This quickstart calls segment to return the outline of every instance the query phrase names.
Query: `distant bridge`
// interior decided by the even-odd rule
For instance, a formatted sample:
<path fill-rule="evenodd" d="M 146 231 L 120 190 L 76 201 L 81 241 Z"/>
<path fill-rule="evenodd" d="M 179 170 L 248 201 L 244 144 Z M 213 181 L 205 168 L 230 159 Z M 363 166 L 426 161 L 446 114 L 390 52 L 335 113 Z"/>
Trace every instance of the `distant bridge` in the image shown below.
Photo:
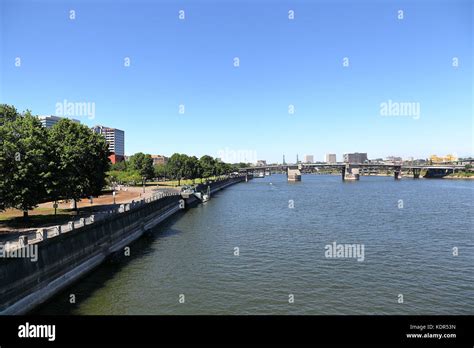
<path fill-rule="evenodd" d="M 424 177 L 441 177 L 453 173 L 457 170 L 465 169 L 465 166 L 461 165 L 413 165 L 391 164 L 377 164 L 365 163 L 361 164 L 357 163 L 300 163 L 298 164 L 283 164 L 256 166 L 252 166 L 240 169 L 239 171 L 246 174 L 253 173 L 262 173 L 274 171 L 286 171 L 288 174 L 288 169 L 297 169 L 304 172 L 309 172 L 325 168 L 340 170 L 341 174 L 342 180 L 359 180 L 361 171 L 364 173 L 382 169 L 393 170 L 395 179 L 399 179 L 402 171 L 412 172 L 415 179 L 419 178 L 421 170 L 426 170 L 428 174 Z"/>

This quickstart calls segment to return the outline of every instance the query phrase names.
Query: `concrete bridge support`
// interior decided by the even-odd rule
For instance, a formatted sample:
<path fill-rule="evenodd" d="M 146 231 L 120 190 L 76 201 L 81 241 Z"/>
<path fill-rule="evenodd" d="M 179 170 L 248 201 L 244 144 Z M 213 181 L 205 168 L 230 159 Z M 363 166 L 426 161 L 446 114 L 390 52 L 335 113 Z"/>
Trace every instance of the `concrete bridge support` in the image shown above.
<path fill-rule="evenodd" d="M 415 179 L 419 179 L 421 170 L 420 168 L 413 168 L 413 178 Z"/>
<path fill-rule="evenodd" d="M 347 180 L 356 181 L 360 179 L 359 168 L 357 165 L 347 164 L 346 164 L 345 168 L 341 169 L 346 172 L 344 173 L 343 174 L 343 180 Z"/>
<path fill-rule="evenodd" d="M 301 181 L 301 173 L 299 169 L 292 169 L 288 168 L 287 173 L 287 180 L 291 182 L 296 182 Z"/>
<path fill-rule="evenodd" d="M 359 180 L 360 178 L 360 171 L 359 173 L 360 169 L 358 168 L 353 168 L 352 167 L 351 172 L 354 177 L 354 180 Z"/>
<path fill-rule="evenodd" d="M 401 167 L 395 167 L 394 170 L 394 179 L 397 180 L 401 179 Z"/>

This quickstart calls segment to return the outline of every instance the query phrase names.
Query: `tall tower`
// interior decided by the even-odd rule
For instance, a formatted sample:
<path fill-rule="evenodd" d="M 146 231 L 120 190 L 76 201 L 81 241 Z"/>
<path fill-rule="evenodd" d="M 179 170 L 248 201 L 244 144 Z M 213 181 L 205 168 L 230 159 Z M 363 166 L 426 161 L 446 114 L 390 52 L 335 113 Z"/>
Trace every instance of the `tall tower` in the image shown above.
<path fill-rule="evenodd" d="M 299 162 L 298 153 L 296 156 L 296 164 L 300 163 Z"/>
<path fill-rule="evenodd" d="M 285 165 L 286 164 L 285 161 L 285 156 L 283 153 L 283 160 L 282 164 Z"/>

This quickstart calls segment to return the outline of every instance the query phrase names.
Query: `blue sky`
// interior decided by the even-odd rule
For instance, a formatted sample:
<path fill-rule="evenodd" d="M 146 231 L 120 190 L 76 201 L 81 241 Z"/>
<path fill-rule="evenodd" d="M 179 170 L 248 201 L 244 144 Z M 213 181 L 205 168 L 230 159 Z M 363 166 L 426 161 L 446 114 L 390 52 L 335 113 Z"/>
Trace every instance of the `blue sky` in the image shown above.
<path fill-rule="evenodd" d="M 80 114 L 73 117 L 88 125 L 100 124 L 125 130 L 126 154 L 138 152 L 169 155 L 178 152 L 194 155 L 243 154 L 270 161 L 295 160 L 296 155 L 314 154 L 316 160 L 322 160 L 325 153 L 336 153 L 339 160 L 344 152 L 367 152 L 370 158 L 398 155 L 404 157 L 425 158 L 431 154 L 473 156 L 473 6 L 470 0 L 422 1 L 257 1 L 47 1 L 1 0 L 0 102 L 14 105 L 20 110 L 30 109 L 35 115 L 56 114 L 56 104 L 65 101 L 95 103 L 94 120 Z M 417 103 L 421 110 L 417 118 L 411 114 L 382 116 L 379 105 L 390 100 L 396 103 Z M 180 9 L 185 11 L 185 20 L 178 19 Z M 288 10 L 294 10 L 295 19 L 288 19 Z M 234 67 L 234 57 L 240 58 L 240 67 Z M 294 105 L 295 114 L 288 113 L 289 105 Z M 124 66 L 126 56 L 130 58 L 130 67 Z M 179 113 L 180 103 L 185 107 L 184 115 Z M 344 57 L 349 58 L 349 66 L 343 66 Z M 403 10 L 403 19 L 398 19 L 398 10 Z M 70 19 L 70 10 L 75 11 L 75 19 Z M 453 58 L 457 58 L 458 66 L 453 68 Z"/>

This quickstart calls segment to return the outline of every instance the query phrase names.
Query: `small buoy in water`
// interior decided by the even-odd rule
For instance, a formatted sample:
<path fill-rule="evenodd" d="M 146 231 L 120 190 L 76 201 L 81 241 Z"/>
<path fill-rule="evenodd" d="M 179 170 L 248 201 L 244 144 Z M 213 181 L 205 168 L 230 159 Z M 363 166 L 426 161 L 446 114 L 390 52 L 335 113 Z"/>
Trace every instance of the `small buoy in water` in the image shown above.
<path fill-rule="evenodd" d="M 272 185 L 271 181 L 270 184 L 271 185 Z"/>

